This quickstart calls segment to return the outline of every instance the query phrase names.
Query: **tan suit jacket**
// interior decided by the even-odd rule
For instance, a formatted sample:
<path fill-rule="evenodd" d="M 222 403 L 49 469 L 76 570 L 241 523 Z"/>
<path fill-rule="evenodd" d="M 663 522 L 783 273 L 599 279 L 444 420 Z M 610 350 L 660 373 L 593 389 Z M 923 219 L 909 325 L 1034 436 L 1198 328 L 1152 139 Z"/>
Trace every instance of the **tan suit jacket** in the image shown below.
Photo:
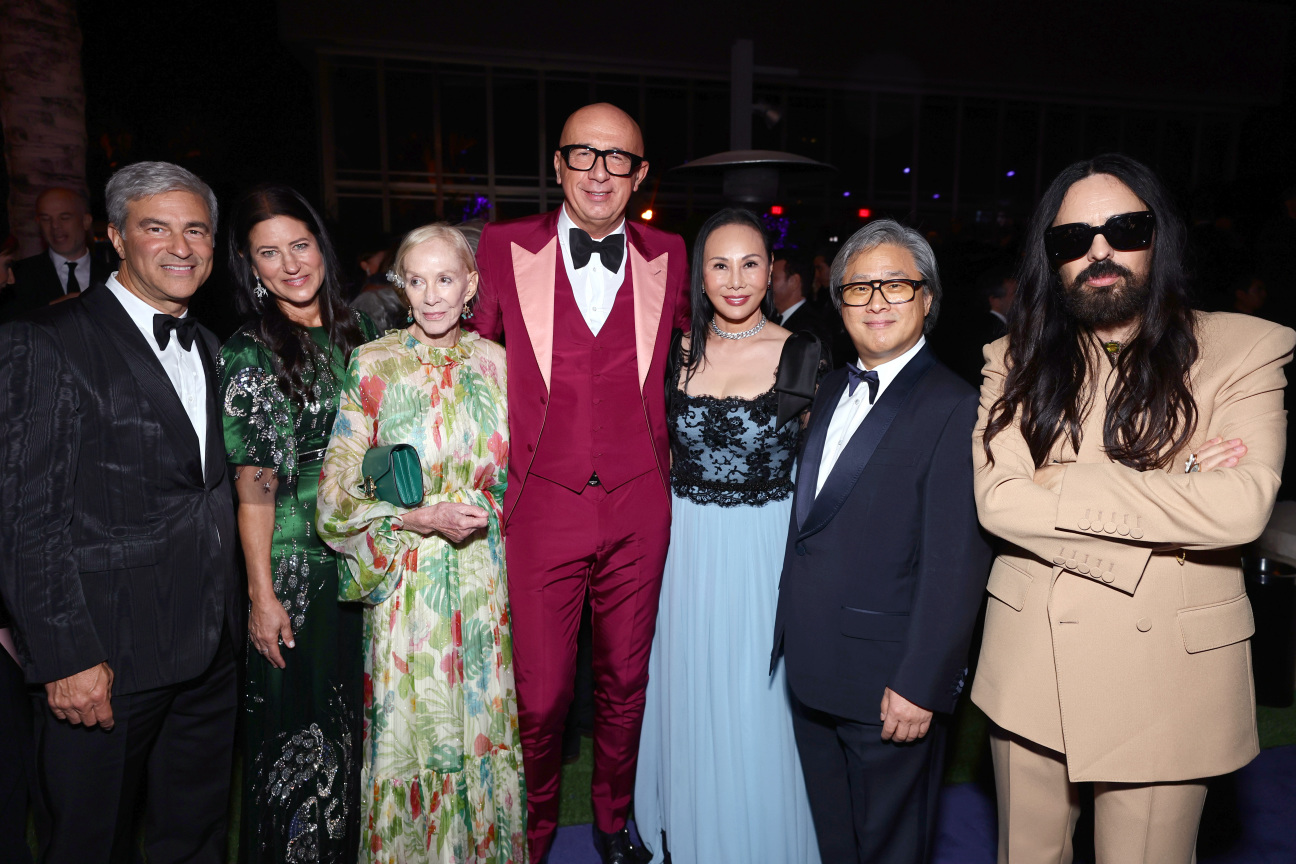
<path fill-rule="evenodd" d="M 1192 440 L 1165 471 L 1138 471 L 1108 460 L 1102 448 L 1102 424 L 1115 375 L 1095 345 L 1093 362 L 1102 383 L 1084 423 L 1079 453 L 1066 440 L 1055 443 L 1047 465 L 1037 470 L 1017 424 L 991 439 L 995 465 L 989 466 L 982 444 L 989 408 L 1003 392 L 1007 338 L 987 346 L 979 417 L 973 441 L 976 498 L 982 526 L 1005 541 L 992 569 L 983 644 L 971 698 L 995 723 L 1032 741 L 1065 753 L 1071 781 L 1160 782 L 1201 778 L 1229 772 L 1249 762 L 1258 751 L 1249 639 L 1255 626 L 1238 564 L 1238 546 L 1258 538 L 1269 517 L 1278 489 L 1285 448 L 1284 366 L 1291 358 L 1296 332 L 1243 314 L 1216 313 L 1197 317 L 1199 356 L 1190 377 L 1199 417 Z M 1249 449 L 1237 467 L 1185 475 L 1186 456 L 1215 436 L 1242 439 Z"/>

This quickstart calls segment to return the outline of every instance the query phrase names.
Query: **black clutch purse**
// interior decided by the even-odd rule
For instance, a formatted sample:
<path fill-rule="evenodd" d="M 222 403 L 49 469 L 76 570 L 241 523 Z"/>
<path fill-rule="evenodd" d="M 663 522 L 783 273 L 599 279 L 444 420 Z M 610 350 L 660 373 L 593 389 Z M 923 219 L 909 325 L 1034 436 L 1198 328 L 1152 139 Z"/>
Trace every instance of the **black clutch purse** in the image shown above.
<path fill-rule="evenodd" d="M 422 503 L 424 495 L 423 478 L 417 450 L 410 444 L 397 444 L 372 448 L 365 453 L 362 464 L 363 479 L 359 490 L 367 498 L 381 500 L 403 508 L 414 508 Z"/>

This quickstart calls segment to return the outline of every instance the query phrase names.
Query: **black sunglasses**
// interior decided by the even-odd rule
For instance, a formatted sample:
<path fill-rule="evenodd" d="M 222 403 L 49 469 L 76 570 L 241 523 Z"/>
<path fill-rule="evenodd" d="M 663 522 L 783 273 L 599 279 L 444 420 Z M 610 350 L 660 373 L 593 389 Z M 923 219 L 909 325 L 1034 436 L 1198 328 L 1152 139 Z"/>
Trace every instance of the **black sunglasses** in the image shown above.
<path fill-rule="evenodd" d="M 1083 223 L 1070 223 L 1049 228 L 1044 232 L 1044 245 L 1050 261 L 1054 266 L 1082 257 L 1089 250 L 1095 237 L 1101 233 L 1112 248 L 1119 251 L 1131 251 L 1144 248 L 1151 243 L 1155 226 L 1155 217 L 1151 211 L 1140 211 L 1111 216 L 1103 225 L 1093 226 Z"/>

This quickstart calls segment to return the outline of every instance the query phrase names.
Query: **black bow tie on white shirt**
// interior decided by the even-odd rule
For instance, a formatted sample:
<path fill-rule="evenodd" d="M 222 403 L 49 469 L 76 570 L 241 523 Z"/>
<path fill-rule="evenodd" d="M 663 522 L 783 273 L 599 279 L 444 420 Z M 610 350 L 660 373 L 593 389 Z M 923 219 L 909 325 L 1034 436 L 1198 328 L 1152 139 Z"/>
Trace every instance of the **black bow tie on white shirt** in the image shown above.
<path fill-rule="evenodd" d="M 599 241 L 593 240 L 587 232 L 577 227 L 572 227 L 569 233 L 570 248 L 573 265 L 579 271 L 589 264 L 592 254 L 598 253 L 603 267 L 614 274 L 619 270 L 625 253 L 625 233 L 612 234 Z"/>
<path fill-rule="evenodd" d="M 870 406 L 874 403 L 880 382 L 877 370 L 863 371 L 853 363 L 847 365 L 849 395 L 853 396 L 854 392 L 862 381 L 868 384 Z"/>
<path fill-rule="evenodd" d="M 192 315 L 180 318 L 161 313 L 154 314 L 153 325 L 154 335 L 160 350 L 165 350 L 171 335 L 171 331 L 175 331 L 176 338 L 182 348 L 187 351 L 191 348 L 197 334 L 198 322 Z"/>

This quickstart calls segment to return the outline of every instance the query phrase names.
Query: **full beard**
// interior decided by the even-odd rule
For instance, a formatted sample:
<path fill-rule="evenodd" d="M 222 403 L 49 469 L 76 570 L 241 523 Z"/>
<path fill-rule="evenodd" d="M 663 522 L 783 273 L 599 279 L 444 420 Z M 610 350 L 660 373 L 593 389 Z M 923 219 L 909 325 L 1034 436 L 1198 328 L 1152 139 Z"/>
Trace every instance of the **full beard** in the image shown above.
<path fill-rule="evenodd" d="M 1063 285 L 1063 294 L 1066 310 L 1077 322 L 1091 330 L 1115 327 L 1138 317 L 1145 311 L 1150 295 L 1149 280 L 1146 275 L 1137 276 L 1130 269 L 1109 260 L 1095 262 L 1083 270 L 1069 284 Z M 1121 277 L 1119 281 L 1103 287 L 1086 287 L 1085 281 L 1114 275 Z"/>

